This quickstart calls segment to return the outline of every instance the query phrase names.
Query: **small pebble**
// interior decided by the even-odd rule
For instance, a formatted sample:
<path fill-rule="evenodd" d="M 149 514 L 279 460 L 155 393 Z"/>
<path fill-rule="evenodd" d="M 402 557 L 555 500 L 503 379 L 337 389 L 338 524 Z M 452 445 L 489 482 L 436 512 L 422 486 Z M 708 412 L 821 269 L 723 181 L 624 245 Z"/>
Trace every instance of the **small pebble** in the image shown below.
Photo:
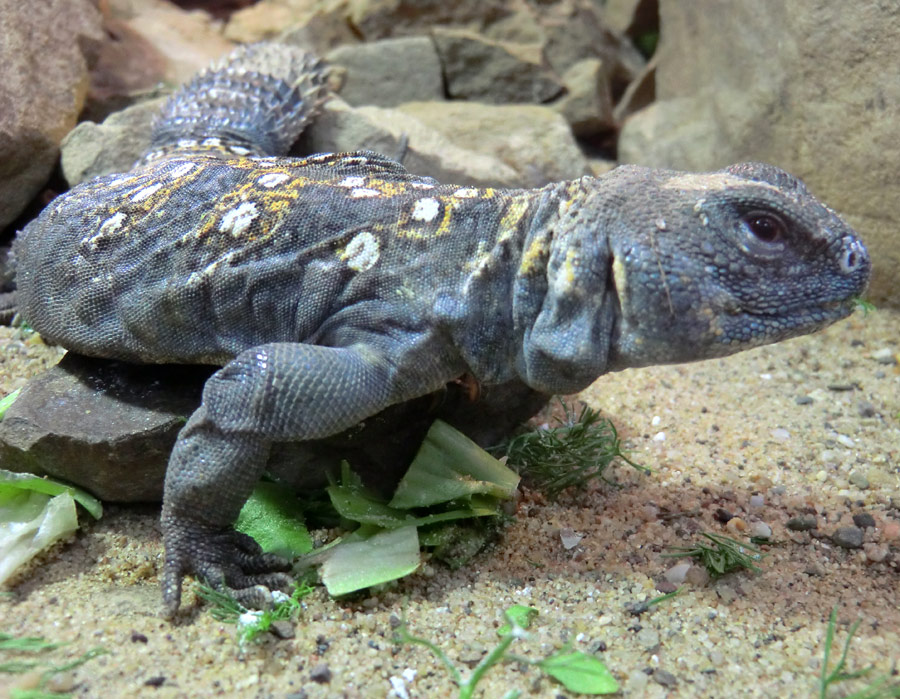
<path fill-rule="evenodd" d="M 733 518 L 734 515 L 729 511 L 723 508 L 717 508 L 714 514 L 714 518 L 718 521 L 722 523 L 726 523 Z"/>
<path fill-rule="evenodd" d="M 795 398 L 795 404 L 800 405 L 808 405 L 814 403 L 813 398 L 807 395 L 802 395 Z"/>
<path fill-rule="evenodd" d="M 861 490 L 867 489 L 870 485 L 868 480 L 865 475 L 858 471 L 852 471 L 848 477 L 848 481 L 854 486 Z"/>
<path fill-rule="evenodd" d="M 144 682 L 144 686 L 154 687 L 158 688 L 163 686 L 166 680 L 165 676 L 155 676 L 148 679 Z M 59 691 L 54 689 L 53 691 Z"/>
<path fill-rule="evenodd" d="M 132 643 L 144 643 L 144 644 L 148 643 L 148 639 L 146 635 L 136 631 L 132 631 L 130 639 Z"/>
<path fill-rule="evenodd" d="M 287 620 L 274 620 L 271 624 L 269 628 L 270 633 L 279 639 L 290 639 L 295 637 L 295 627 L 293 623 Z"/>
<path fill-rule="evenodd" d="M 330 683 L 333 674 L 327 664 L 321 663 L 313 668 L 310 673 L 310 679 L 317 683 L 323 684 Z"/>
<path fill-rule="evenodd" d="M 882 539 L 885 541 L 892 541 L 900 538 L 900 522 L 892 521 L 894 520 L 886 522 L 882 529 Z"/>
<path fill-rule="evenodd" d="M 876 413 L 874 405 L 868 401 L 860 401 L 857 406 L 858 414 L 862 417 L 874 417 Z"/>
<path fill-rule="evenodd" d="M 651 420 L 651 426 L 656 427 L 660 425 L 661 421 L 661 417 L 657 415 L 658 416 L 654 416 Z"/>
<path fill-rule="evenodd" d="M 853 515 L 852 519 L 855 525 L 861 529 L 872 528 L 876 528 L 876 520 L 869 512 L 861 512 Z"/>
<path fill-rule="evenodd" d="M 791 438 L 790 432 L 786 429 L 778 427 L 771 430 L 772 437 L 780 441 L 785 441 Z"/>
<path fill-rule="evenodd" d="M 646 650 L 651 650 L 655 648 L 659 645 L 659 633 L 653 629 L 647 628 L 642 628 L 637 634 L 637 639 L 640 645 Z"/>
<path fill-rule="evenodd" d="M 686 575 L 686 581 L 694 587 L 704 587 L 710 582 L 710 575 L 704 566 L 697 565 L 692 565 Z"/>
<path fill-rule="evenodd" d="M 750 527 L 750 535 L 753 537 L 763 539 L 769 539 L 772 535 L 772 530 L 770 526 L 764 522 L 760 521 L 752 523 Z"/>
<path fill-rule="evenodd" d="M 690 562 L 683 562 L 675 565 L 670 568 L 665 572 L 664 576 L 667 581 L 676 585 L 680 585 L 685 579 L 687 573 L 691 566 Z"/>
<path fill-rule="evenodd" d="M 816 577 L 821 576 L 825 574 L 825 570 L 823 566 L 817 562 L 813 561 L 808 564 L 804 570 L 805 573 L 811 577 Z"/>
<path fill-rule="evenodd" d="M 678 589 L 678 584 L 671 582 L 667 580 L 664 580 L 657 583 L 655 587 L 657 591 L 663 594 L 674 592 Z"/>
<path fill-rule="evenodd" d="M 751 496 L 749 500 L 749 506 L 755 508 L 759 508 L 763 506 L 765 501 L 762 495 L 757 494 Z"/>
<path fill-rule="evenodd" d="M 836 439 L 839 443 L 846 447 L 850 448 L 854 448 L 856 445 L 852 438 L 846 435 L 838 434 Z"/>
<path fill-rule="evenodd" d="M 892 349 L 890 348 L 883 348 L 872 352 L 872 358 L 875 359 L 879 364 L 892 365 L 897 363 L 897 359 Z"/>
<path fill-rule="evenodd" d="M 749 528 L 748 522 L 739 517 L 732 517 L 727 523 L 725 527 L 731 534 L 744 534 Z"/>
<path fill-rule="evenodd" d="M 677 679 L 674 674 L 663 669 L 658 668 L 653 671 L 652 679 L 659 684 L 665 687 L 675 687 L 677 684 Z"/>
<path fill-rule="evenodd" d="M 45 688 L 48 692 L 66 694 L 72 691 L 75 687 L 75 673 L 69 670 L 52 674 L 47 681 Z M 12 695 L 15 696 L 15 691 Z"/>
<path fill-rule="evenodd" d="M 809 514 L 790 518 L 786 524 L 787 528 L 793 531 L 808 531 L 817 528 L 817 519 L 814 515 Z"/>
<path fill-rule="evenodd" d="M 665 431 L 661 431 L 654 435 L 652 439 L 657 442 L 661 442 L 665 441 L 666 437 Z"/>
<path fill-rule="evenodd" d="M 566 550 L 570 550 L 579 544 L 584 537 L 584 534 L 579 533 L 570 528 L 562 528 L 560 531 L 560 538 L 563 546 Z"/>
<path fill-rule="evenodd" d="M 863 545 L 863 547 L 867 560 L 874 563 L 878 563 L 884 561 L 888 554 L 889 549 L 887 544 L 877 544 L 869 542 Z"/>
<path fill-rule="evenodd" d="M 835 530 L 831 537 L 832 542 L 838 546 L 849 549 L 854 548 L 861 548 L 863 541 L 863 530 L 855 526 L 849 526 L 847 527 L 841 527 Z"/>

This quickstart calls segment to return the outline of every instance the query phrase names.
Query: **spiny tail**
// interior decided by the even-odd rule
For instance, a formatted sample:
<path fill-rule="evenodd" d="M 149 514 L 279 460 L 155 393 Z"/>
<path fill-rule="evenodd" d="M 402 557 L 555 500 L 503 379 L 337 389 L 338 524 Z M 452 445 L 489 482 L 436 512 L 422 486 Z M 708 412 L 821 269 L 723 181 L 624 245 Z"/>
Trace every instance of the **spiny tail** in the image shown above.
<path fill-rule="evenodd" d="M 150 150 L 144 162 L 179 151 L 199 149 L 237 155 L 284 155 L 325 101 L 327 91 L 325 66 L 318 58 L 297 48 L 282 44 L 268 42 L 241 46 L 198 74 L 169 98 L 154 125 Z"/>

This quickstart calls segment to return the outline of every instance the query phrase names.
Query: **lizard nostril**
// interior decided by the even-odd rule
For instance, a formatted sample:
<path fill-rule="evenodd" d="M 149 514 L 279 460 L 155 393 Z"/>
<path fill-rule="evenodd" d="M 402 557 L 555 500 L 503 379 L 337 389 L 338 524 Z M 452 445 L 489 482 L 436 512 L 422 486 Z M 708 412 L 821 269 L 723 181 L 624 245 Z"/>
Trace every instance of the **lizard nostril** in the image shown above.
<path fill-rule="evenodd" d="M 865 249 L 858 240 L 854 240 L 846 246 L 840 259 L 840 267 L 842 272 L 846 274 L 852 273 L 864 265 L 867 258 Z"/>

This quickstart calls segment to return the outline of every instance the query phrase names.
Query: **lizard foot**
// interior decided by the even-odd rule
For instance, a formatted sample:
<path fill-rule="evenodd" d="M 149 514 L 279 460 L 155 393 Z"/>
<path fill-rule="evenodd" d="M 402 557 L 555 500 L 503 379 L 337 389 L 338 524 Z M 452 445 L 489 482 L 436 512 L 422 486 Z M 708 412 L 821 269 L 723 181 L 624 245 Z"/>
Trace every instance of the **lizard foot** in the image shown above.
<path fill-rule="evenodd" d="M 177 612 L 180 602 L 183 577 L 190 573 L 201 579 L 205 579 L 213 588 L 231 595 L 244 607 L 262 609 L 272 606 L 272 590 L 288 589 L 293 581 L 292 577 L 284 572 L 291 569 L 291 562 L 275 554 L 266 554 L 250 536 L 233 530 L 211 530 L 201 527 L 180 524 L 164 527 L 166 552 L 162 581 L 163 599 L 166 615 L 171 618 Z"/>

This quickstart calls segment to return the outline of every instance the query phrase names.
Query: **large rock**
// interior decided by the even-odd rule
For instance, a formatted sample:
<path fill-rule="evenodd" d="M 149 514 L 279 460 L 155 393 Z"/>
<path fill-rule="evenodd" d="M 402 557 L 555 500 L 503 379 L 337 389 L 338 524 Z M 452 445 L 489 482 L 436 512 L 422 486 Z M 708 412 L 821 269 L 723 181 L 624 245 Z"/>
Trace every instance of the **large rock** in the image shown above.
<path fill-rule="evenodd" d="M 351 105 L 371 105 L 385 107 L 392 107 L 404 102 L 420 100 L 442 100 L 444 96 L 441 66 L 433 41 L 425 36 L 379 40 L 370 44 L 342 45 L 324 56 L 334 72 L 340 70 L 342 74 L 340 96 Z"/>
<path fill-rule="evenodd" d="M 88 61 L 84 53 L 94 57 L 104 37 L 99 13 L 91 0 L 43 0 L 34 4 L 15 0 L 0 0 L 0 62 L 3 77 L 0 81 L 0 218 L 0 229 L 14 220 L 46 182 L 56 163 L 61 140 L 75 124 L 88 90 Z"/>
<path fill-rule="evenodd" d="M 544 103 L 560 95 L 564 89 L 561 82 L 545 64 L 540 44 L 527 44 L 491 40 L 477 33 L 462 29 L 435 28 L 432 33 L 441 63 L 447 92 L 451 98 L 471 100 L 492 103 Z"/>
<path fill-rule="evenodd" d="M 579 148 L 565 119 L 551 108 L 537 105 L 493 105 L 455 101 L 446 103 L 422 102 L 401 105 L 398 109 L 433 128 L 458 147 L 496 160 L 515 171 L 517 175 L 512 182 L 503 182 L 496 174 L 483 184 L 494 186 L 538 187 L 550 182 L 577 178 L 590 172 L 590 166 Z"/>
<path fill-rule="evenodd" d="M 898 193 L 900 189 L 900 91 L 897 68 L 900 63 L 900 8 L 894 3 L 836 3 L 826 0 L 795 3 L 767 0 L 750 3 L 722 3 L 715 0 L 660 0 L 661 37 L 656 74 L 657 103 L 627 120 L 618 147 L 621 161 L 654 166 L 704 170 L 743 160 L 763 160 L 780 166 L 803 178 L 813 192 L 843 214 L 865 236 L 874 264 L 871 299 L 900 306 L 900 286 L 895 281 L 900 262 Z"/>
<path fill-rule="evenodd" d="M 103 500 L 114 502 L 160 501 L 169 455 L 181 428 L 200 402 L 203 383 L 215 367 L 163 365 L 142 366 L 68 354 L 57 364 L 28 383 L 0 422 L 0 463 L 5 469 L 49 476 L 79 485 Z M 495 444 L 541 408 L 547 399 L 517 384 L 484 388 L 476 398 L 466 382 L 452 382 L 443 390 L 389 408 L 338 435 L 308 443 L 281 443 L 273 445 L 267 467 L 269 473 L 299 491 L 326 485 L 329 472 L 335 473 L 345 458 L 370 486 L 389 495 L 409 464 L 435 418 L 447 421 L 483 445 Z"/>

